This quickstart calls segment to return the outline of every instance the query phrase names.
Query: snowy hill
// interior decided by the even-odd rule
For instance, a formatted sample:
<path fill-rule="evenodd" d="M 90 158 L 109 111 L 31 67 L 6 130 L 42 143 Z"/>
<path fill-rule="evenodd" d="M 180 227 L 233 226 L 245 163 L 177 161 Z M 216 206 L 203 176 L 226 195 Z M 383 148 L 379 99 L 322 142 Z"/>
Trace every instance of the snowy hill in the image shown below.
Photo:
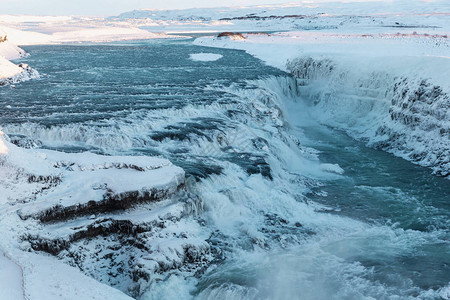
<path fill-rule="evenodd" d="M 352 31 L 359 27 L 376 27 L 383 31 L 394 28 L 399 29 L 410 27 L 444 29 L 450 26 L 447 21 L 449 9 L 449 1 L 439 0 L 431 2 L 396 0 L 394 1 L 359 1 L 343 2 L 339 1 L 317 2 L 297 2 L 280 5 L 266 5 L 242 7 L 222 8 L 200 8 L 180 10 L 136 10 L 108 18 L 112 20 L 130 22 L 151 31 L 187 31 L 191 30 L 208 31 L 250 31 L 265 30 L 269 31 L 290 30 L 315 30 L 320 29 Z"/>

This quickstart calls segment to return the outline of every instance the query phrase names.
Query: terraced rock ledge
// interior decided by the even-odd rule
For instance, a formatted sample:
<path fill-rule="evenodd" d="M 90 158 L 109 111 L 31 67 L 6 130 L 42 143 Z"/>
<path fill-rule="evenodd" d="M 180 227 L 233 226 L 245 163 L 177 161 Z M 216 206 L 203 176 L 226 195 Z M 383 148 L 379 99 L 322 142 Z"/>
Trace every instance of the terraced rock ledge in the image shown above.
<path fill-rule="evenodd" d="M 20 245 L 22 251 L 34 253 L 45 252 L 74 267 L 97 280 L 135 297 L 139 296 L 157 275 L 172 269 L 181 269 L 191 272 L 198 272 L 205 268 L 211 260 L 209 245 L 204 239 L 193 235 L 202 229 L 185 228 L 184 219 L 194 217 L 193 213 L 201 204 L 185 190 L 185 171 L 165 159 L 153 157 L 105 156 L 89 153 L 70 154 L 40 149 L 23 149 L 9 142 L 7 137 L 0 135 L 0 174 L 4 180 L 0 183 L 1 205 L 6 208 L 1 217 L 2 223 L 8 224 L 19 223 L 21 228 L 12 228 L 14 238 Z"/>

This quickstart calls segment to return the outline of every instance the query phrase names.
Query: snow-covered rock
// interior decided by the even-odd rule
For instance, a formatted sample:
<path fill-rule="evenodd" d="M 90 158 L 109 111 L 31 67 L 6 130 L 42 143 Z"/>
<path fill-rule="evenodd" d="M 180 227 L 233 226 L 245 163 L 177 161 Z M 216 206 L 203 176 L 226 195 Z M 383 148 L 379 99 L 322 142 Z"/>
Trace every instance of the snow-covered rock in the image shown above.
<path fill-rule="evenodd" d="M 0 242 L 0 249 L 15 259 L 14 263 L 0 257 L 0 261 L 5 260 L 5 267 L 13 273 L 22 269 L 26 296 L 31 299 L 56 299 L 67 293 L 67 299 L 81 298 L 86 299 L 127 299 L 126 294 L 102 285 L 99 281 L 119 289 L 128 294 L 137 296 L 148 286 L 150 279 L 163 271 L 184 268 L 193 272 L 210 261 L 209 248 L 199 226 L 181 219 L 191 213 L 192 198 L 183 189 L 184 171 L 163 158 L 122 156 L 103 156 L 91 153 L 61 153 L 56 151 L 20 148 L 9 142 L 7 137 L 0 134 L 0 206 L 1 210 L 0 233 L 3 238 Z M 55 255 L 67 265 L 52 258 L 34 254 L 41 251 Z M 68 274 L 57 278 L 49 273 L 52 269 Z M 45 294 L 39 293 L 38 286 L 48 286 Z M 94 278 L 85 277 L 78 269 Z M 68 278 L 76 278 L 69 285 Z M 14 285 L 23 286 L 16 279 Z M 37 269 L 42 277 L 35 275 Z M 4 274 L 0 267 L 0 277 Z M 23 293 L 16 288 L 15 293 Z"/>
<path fill-rule="evenodd" d="M 10 42 L 7 33 L 3 31 L 0 31 L 0 86 L 7 84 L 12 84 L 38 77 L 39 76 L 38 72 L 27 65 L 22 63 L 17 65 L 8 60 L 17 59 L 26 55 L 25 51 L 24 51 L 15 45 Z"/>

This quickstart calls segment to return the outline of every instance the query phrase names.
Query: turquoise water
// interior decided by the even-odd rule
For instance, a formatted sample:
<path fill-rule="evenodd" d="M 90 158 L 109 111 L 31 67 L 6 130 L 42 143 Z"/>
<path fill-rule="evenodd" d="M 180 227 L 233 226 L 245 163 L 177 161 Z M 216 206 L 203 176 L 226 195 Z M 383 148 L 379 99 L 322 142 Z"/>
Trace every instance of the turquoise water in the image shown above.
<path fill-rule="evenodd" d="M 372 245 L 370 240 L 350 256 L 365 266 L 374 268 L 376 279 L 389 286 L 391 279 L 386 274 L 408 278 L 424 289 L 435 288 L 448 284 L 450 271 L 450 251 L 448 241 L 450 222 L 450 184 L 446 178 L 431 176 L 429 170 L 383 152 L 365 147 L 362 143 L 355 142 L 344 133 L 330 128 L 315 128 L 307 127 L 302 129 L 313 138 L 307 144 L 321 151 L 320 157 L 322 161 L 337 163 L 345 170 L 345 176 L 341 179 L 330 182 L 320 188 L 321 193 L 326 192 L 326 197 L 313 193 L 308 195 L 310 199 L 331 207 L 334 214 L 347 216 L 377 226 L 387 225 L 413 234 L 418 233 L 417 239 L 426 238 L 424 242 L 406 247 L 405 252 L 396 253 L 391 257 L 387 252 L 383 259 L 366 254 L 381 245 Z"/>
<path fill-rule="evenodd" d="M 208 241 L 216 257 L 209 268 L 193 275 L 171 270 L 163 281 L 153 281 L 142 299 L 174 298 L 233 299 L 375 299 L 437 298 L 450 281 L 450 185 L 448 179 L 433 176 L 429 170 L 356 142 L 342 132 L 316 123 L 308 117 L 307 110 L 289 89 L 289 75 L 266 65 L 242 51 L 205 48 L 192 45 L 190 40 L 179 41 L 158 41 L 95 45 L 30 46 L 24 49 L 31 55 L 24 60 L 43 75 L 39 79 L 0 89 L 0 124 L 15 143 L 28 147 L 46 148 L 69 152 L 90 151 L 104 154 L 161 155 L 184 168 L 192 182 L 187 188 L 203 200 L 206 210 L 191 222 L 205 222 L 205 231 L 212 232 Z M 189 54 L 201 52 L 222 54 L 223 58 L 213 62 L 197 62 L 189 59 Z M 344 174 L 323 171 L 324 163 L 340 165 Z"/>

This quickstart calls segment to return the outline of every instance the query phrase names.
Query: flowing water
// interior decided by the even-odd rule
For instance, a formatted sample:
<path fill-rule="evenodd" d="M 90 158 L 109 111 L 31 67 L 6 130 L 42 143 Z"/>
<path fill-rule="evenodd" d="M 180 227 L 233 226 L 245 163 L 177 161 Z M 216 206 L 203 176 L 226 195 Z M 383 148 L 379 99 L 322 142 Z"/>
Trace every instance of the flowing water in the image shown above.
<path fill-rule="evenodd" d="M 200 222 L 209 236 L 208 240 L 214 259 L 208 269 L 194 275 L 175 271 L 167 273 L 163 280 L 153 281 L 141 299 L 343 299 L 399 299 L 414 298 L 433 299 L 446 296 L 450 279 L 450 185 L 448 179 L 433 176 L 430 171 L 383 152 L 368 148 L 338 130 L 317 124 L 296 94 L 296 81 L 287 74 L 268 66 L 242 51 L 204 48 L 192 45 L 190 40 L 134 42 L 97 45 L 30 46 L 24 49 L 31 54 L 25 61 L 43 74 L 40 79 L 22 83 L 13 88 L 0 88 L 0 123 L 13 142 L 26 147 L 39 147 L 69 152 L 91 151 L 109 155 L 162 155 L 186 170 L 189 181 L 187 188 L 201 200 L 204 210 L 189 222 Z M 213 62 L 191 61 L 188 55 L 201 52 L 222 54 L 223 58 Z"/>

